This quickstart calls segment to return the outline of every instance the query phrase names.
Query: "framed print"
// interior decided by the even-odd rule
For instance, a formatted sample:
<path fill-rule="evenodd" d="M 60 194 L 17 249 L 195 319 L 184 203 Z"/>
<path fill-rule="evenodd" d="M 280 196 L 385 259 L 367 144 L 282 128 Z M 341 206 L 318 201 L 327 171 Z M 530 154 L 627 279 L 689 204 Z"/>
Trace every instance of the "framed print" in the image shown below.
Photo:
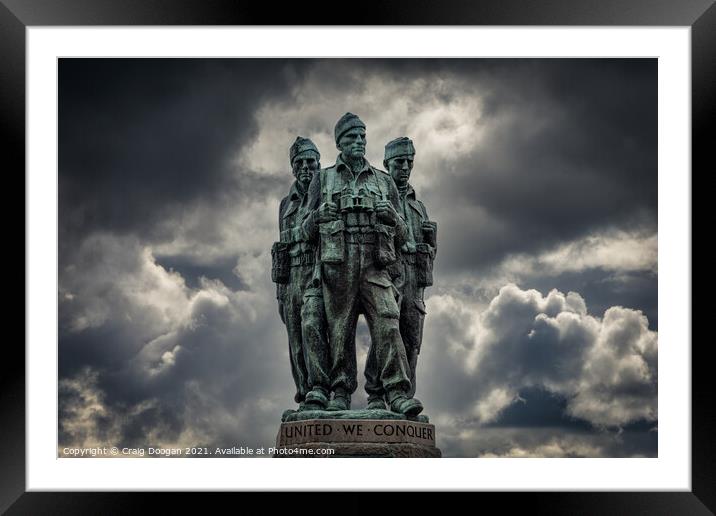
<path fill-rule="evenodd" d="M 127 8 L 116 3 L 33 3 L 3 2 L 3 102 L 7 103 L 9 153 L 26 173 L 26 350 L 12 359 L 3 401 L 7 439 L 3 506 L 11 512 L 82 512 L 83 500 L 132 506 L 135 494 L 65 493 L 61 491 L 357 491 L 447 491 L 552 491 L 527 495 L 554 512 L 599 512 L 607 504 L 659 513 L 713 511 L 713 457 L 703 349 L 691 341 L 691 170 L 708 165 L 706 131 L 712 122 L 715 7 L 706 1 L 668 7 L 645 1 L 624 5 L 477 6 L 365 6 L 348 22 L 280 11 L 271 18 L 255 5 L 177 3 Z"/>

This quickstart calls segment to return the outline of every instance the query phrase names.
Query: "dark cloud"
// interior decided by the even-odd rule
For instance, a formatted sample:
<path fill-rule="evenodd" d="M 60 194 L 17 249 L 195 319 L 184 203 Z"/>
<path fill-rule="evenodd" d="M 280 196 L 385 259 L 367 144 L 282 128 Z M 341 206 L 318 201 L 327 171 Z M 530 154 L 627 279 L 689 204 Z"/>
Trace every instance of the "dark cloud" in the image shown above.
<path fill-rule="evenodd" d="M 563 241 L 574 239 L 600 228 L 655 228 L 657 200 L 656 60 L 549 60 L 516 62 L 509 71 L 497 69 L 484 79 L 488 108 L 484 124 L 493 125 L 484 144 L 472 154 L 451 165 L 459 172 L 456 178 L 422 193 L 427 206 L 477 206 L 483 211 L 440 209 L 441 245 L 446 252 L 439 267 L 479 270 L 502 259 L 506 253 L 537 252 Z M 416 173 L 420 173 L 419 156 L 416 161 Z"/>
<path fill-rule="evenodd" d="M 656 217 L 656 59 L 543 59 L 477 60 L 451 59 L 333 60 L 328 67 L 314 60 L 62 59 L 59 68 L 59 145 L 61 245 L 97 228 L 170 238 L 175 229 L 170 222 L 195 203 L 233 202 L 246 191 L 259 195 L 286 188 L 263 176 L 249 181 L 250 169 L 237 174 L 228 166 L 231 153 L 250 143 L 257 131 L 255 112 L 264 102 L 295 103 L 295 85 L 311 74 L 320 74 L 321 97 L 346 93 L 346 77 L 358 94 L 376 85 L 361 82 L 362 78 L 378 75 L 385 81 L 427 82 L 424 101 L 448 105 L 457 98 L 473 95 L 482 99 L 482 117 L 478 124 L 489 128 L 484 142 L 471 153 L 445 165 L 456 171 L 443 182 L 419 193 L 440 223 L 443 254 L 436 266 L 441 270 L 466 269 L 475 271 L 500 261 L 506 253 L 535 252 L 605 227 L 655 226 Z M 332 130 L 333 119 L 308 116 L 291 123 L 291 131 L 308 133 Z M 440 174 L 444 171 L 421 169 L 420 145 L 415 174 Z M 410 133 L 411 119 L 394 124 Z M 326 149 L 323 162 L 329 162 L 334 150 Z M 370 144 L 382 149 L 382 141 Z"/>
<path fill-rule="evenodd" d="M 607 457 L 611 458 L 654 457 L 659 434 L 655 431 L 628 428 L 619 432 L 570 429 L 562 427 L 541 426 L 526 428 L 521 426 L 513 427 L 484 427 L 474 432 L 470 439 L 462 439 L 453 432 L 444 432 L 440 446 L 444 449 L 452 450 L 453 456 L 466 457 L 486 457 L 593 458 Z"/>
<path fill-rule="evenodd" d="M 61 233 L 64 241 L 74 242 L 88 232 L 99 229 L 148 235 L 157 230 L 156 224 L 176 216 L 194 202 L 215 203 L 227 187 L 234 186 L 229 160 L 233 151 L 250 141 L 256 130 L 254 115 L 258 106 L 271 96 L 288 94 L 291 84 L 287 79 L 300 80 L 301 67 L 288 74 L 286 61 L 265 60 L 185 59 L 61 59 L 59 65 L 59 182 Z"/>
<path fill-rule="evenodd" d="M 546 426 L 551 427 L 568 427 L 583 430 L 591 430 L 593 426 L 582 420 L 571 418 L 566 414 L 567 400 L 564 396 L 549 391 L 539 387 L 528 387 L 520 390 L 517 396 L 517 401 L 505 408 L 493 422 L 486 423 L 484 427 L 525 427 L 529 428 Z"/>
<path fill-rule="evenodd" d="M 249 287 L 240 277 L 232 272 L 236 264 L 234 259 L 220 259 L 208 265 L 202 264 L 197 264 L 192 257 L 180 256 L 172 256 L 166 257 L 157 256 L 157 263 L 169 271 L 177 271 L 186 281 L 188 287 L 195 288 L 199 287 L 201 278 L 216 279 L 220 280 L 224 285 L 233 290 L 247 290 Z"/>

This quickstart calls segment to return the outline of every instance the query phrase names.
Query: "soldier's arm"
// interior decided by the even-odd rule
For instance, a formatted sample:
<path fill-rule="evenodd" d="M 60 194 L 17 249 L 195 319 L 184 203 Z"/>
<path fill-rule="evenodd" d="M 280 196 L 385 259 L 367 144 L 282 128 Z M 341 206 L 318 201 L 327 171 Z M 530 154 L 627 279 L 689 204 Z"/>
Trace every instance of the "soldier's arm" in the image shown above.
<path fill-rule="evenodd" d="M 430 221 L 430 220 L 423 202 L 418 200 L 419 205 L 420 205 L 423 217 L 422 222 L 424 241 L 430 245 L 433 249 L 435 254 L 437 250 L 437 225 L 434 221 Z"/>
<path fill-rule="evenodd" d="M 315 244 L 318 240 L 319 236 L 318 223 L 318 208 L 321 202 L 320 179 L 320 171 L 316 171 L 309 185 L 307 205 L 307 213 L 302 223 L 302 229 L 305 240 L 310 243 Z"/>
<path fill-rule="evenodd" d="M 285 285 L 277 282 L 276 289 L 276 295 L 278 306 L 278 310 L 281 320 L 285 325 L 284 307 Z M 278 222 L 279 232 L 279 236 L 282 229 L 283 217 L 286 208 L 288 197 L 285 197 L 280 201 Z"/>
<path fill-rule="evenodd" d="M 286 288 L 286 284 L 277 283 L 277 289 L 276 294 L 278 306 L 278 312 L 283 323 L 285 324 L 285 309 L 284 311 L 285 301 L 284 303 Z"/>
<path fill-rule="evenodd" d="M 386 181 L 389 187 L 388 198 L 396 211 L 397 217 L 395 228 L 395 244 L 398 249 L 404 245 L 408 240 L 408 231 L 406 221 L 402 218 L 399 197 L 399 193 L 395 184 L 392 180 Z"/>
<path fill-rule="evenodd" d="M 278 216 L 278 221 L 279 235 L 282 230 L 282 226 L 283 214 L 285 211 L 288 198 L 289 197 L 285 197 L 281 200 L 280 204 Z"/>

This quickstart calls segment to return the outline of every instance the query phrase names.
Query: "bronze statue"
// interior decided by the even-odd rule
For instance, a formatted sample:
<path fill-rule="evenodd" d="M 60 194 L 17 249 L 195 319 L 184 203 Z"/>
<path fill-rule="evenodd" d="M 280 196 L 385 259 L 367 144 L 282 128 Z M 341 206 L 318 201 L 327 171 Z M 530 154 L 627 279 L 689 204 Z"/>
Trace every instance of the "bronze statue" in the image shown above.
<path fill-rule="evenodd" d="M 397 186 L 400 202 L 400 213 L 406 223 L 408 237 L 399 250 L 399 260 L 391 268 L 391 275 L 401 295 L 399 326 L 410 368 L 411 396 L 415 394 L 416 384 L 416 366 L 422 342 L 424 319 L 426 313 L 424 301 L 424 288 L 432 285 L 433 281 L 432 275 L 433 263 L 437 247 L 436 238 L 437 224 L 429 220 L 424 204 L 416 198 L 416 194 L 409 181 L 414 162 L 415 150 L 413 142 L 408 137 L 400 137 L 386 144 L 383 163 Z M 365 372 L 368 397 L 368 409 L 384 408 L 383 393 L 378 380 L 379 364 L 371 348 L 368 355 Z"/>
<path fill-rule="evenodd" d="M 280 241 L 275 243 L 272 250 L 273 261 L 272 278 L 277 284 L 277 294 L 280 316 L 287 329 L 291 369 L 296 387 L 295 401 L 300 404 L 298 410 L 326 409 L 330 384 L 327 372 L 328 362 L 328 345 L 326 341 L 325 313 L 321 288 L 315 285 L 316 249 L 303 234 L 301 223 L 307 214 L 308 202 L 308 187 L 320 164 L 320 153 L 311 140 L 299 136 L 289 150 L 290 163 L 295 180 L 288 194 L 280 203 L 279 214 Z"/>
<path fill-rule="evenodd" d="M 335 164 L 314 175 L 309 187 L 308 200 L 308 213 L 303 224 L 303 229 L 308 241 L 319 245 L 320 268 L 330 350 L 330 383 L 334 396 L 328 405 L 328 410 L 350 410 L 351 396 L 357 387 L 355 337 L 358 314 L 364 313 L 370 331 L 372 352 L 376 363 L 375 383 L 381 390 L 392 411 L 409 416 L 416 416 L 424 408 L 418 399 L 412 398 L 411 369 L 399 328 L 399 293 L 387 270 L 398 261 L 397 249 L 401 249 L 409 240 L 408 227 L 399 213 L 401 206 L 397 187 L 389 174 L 370 165 L 365 158 L 366 126 L 356 115 L 347 112 L 337 123 L 334 130 L 336 145 L 340 153 Z"/>

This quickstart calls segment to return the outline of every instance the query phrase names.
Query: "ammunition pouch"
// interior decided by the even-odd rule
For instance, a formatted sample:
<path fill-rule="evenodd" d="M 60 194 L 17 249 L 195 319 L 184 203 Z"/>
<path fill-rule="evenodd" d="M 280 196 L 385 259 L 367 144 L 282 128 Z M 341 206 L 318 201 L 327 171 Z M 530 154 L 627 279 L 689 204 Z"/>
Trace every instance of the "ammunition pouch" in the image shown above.
<path fill-rule="evenodd" d="M 307 266 L 314 265 L 314 254 L 312 249 L 307 252 L 303 252 L 299 254 L 290 257 L 290 266 L 292 267 Z"/>
<path fill-rule="evenodd" d="M 280 241 L 291 244 L 300 242 L 304 241 L 302 230 L 300 225 L 290 228 L 280 232 Z"/>
<path fill-rule="evenodd" d="M 395 235 L 395 228 L 381 223 L 376 222 L 375 227 L 376 242 L 375 251 L 376 255 L 375 260 L 379 266 L 386 267 L 398 261 L 394 243 Z"/>
<path fill-rule="evenodd" d="M 343 218 L 348 228 L 353 227 L 369 227 L 371 224 L 371 214 L 368 212 L 353 211 L 355 212 L 347 212 L 343 214 Z"/>
<path fill-rule="evenodd" d="M 435 249 L 437 246 L 437 223 L 433 221 L 428 221 L 433 228 L 433 231 L 430 233 L 424 233 L 424 241 Z"/>
<path fill-rule="evenodd" d="M 418 287 L 428 287 L 433 285 L 433 271 L 434 249 L 426 243 L 416 243 L 415 263 L 416 283 Z"/>
<path fill-rule="evenodd" d="M 395 261 L 397 262 L 387 266 L 387 270 L 391 281 L 394 281 L 402 276 L 402 265 L 399 261 Z"/>
<path fill-rule="evenodd" d="M 281 284 L 288 283 L 290 274 L 289 244 L 282 242 L 274 242 L 271 249 L 272 261 L 271 277 L 273 282 Z"/>
<path fill-rule="evenodd" d="M 320 242 L 320 259 L 322 263 L 336 264 L 344 261 L 345 248 L 344 233 L 345 225 L 343 219 L 339 219 L 334 221 L 319 224 Z"/>

